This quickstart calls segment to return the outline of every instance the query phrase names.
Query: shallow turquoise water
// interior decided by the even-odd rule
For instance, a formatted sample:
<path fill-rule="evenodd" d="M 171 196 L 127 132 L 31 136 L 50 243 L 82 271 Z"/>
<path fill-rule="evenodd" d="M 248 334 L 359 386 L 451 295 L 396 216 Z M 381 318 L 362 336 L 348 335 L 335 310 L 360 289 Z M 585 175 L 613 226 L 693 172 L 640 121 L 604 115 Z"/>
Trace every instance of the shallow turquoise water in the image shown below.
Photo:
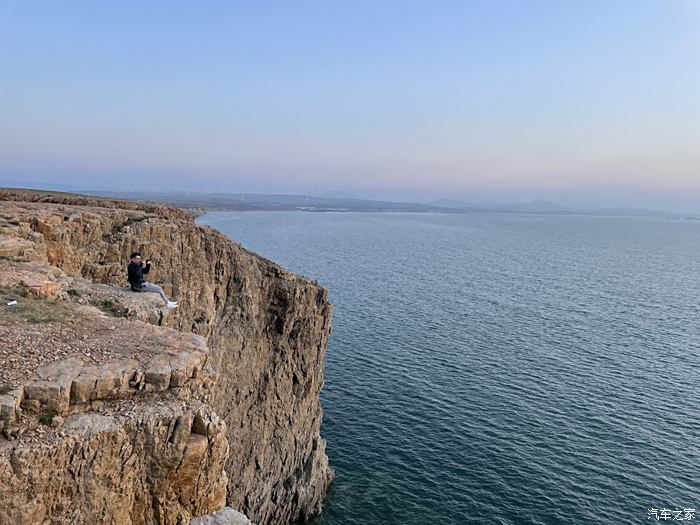
<path fill-rule="evenodd" d="M 276 213 L 215 213 L 201 219 L 256 252 L 328 286 L 334 306 L 334 329 L 327 353 L 323 432 L 337 476 L 318 525 L 505 523 L 510 524 L 603 523 L 648 523 L 648 507 L 700 508 L 700 222 L 657 219 L 492 215 Z"/>

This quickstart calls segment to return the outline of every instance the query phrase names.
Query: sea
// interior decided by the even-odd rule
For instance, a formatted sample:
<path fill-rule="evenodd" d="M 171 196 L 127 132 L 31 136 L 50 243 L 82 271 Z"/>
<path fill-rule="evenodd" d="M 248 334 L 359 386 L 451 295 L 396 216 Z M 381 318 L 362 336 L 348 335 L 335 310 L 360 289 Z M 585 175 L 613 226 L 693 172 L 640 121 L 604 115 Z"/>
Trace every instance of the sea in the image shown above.
<path fill-rule="evenodd" d="M 498 214 L 246 212 L 208 214 L 199 219 L 255 252 L 328 287 L 334 308 L 333 329 L 326 357 L 322 433 L 336 478 L 316 525 L 507 524 L 623 524 L 677 521 L 700 522 L 700 222 L 686 219 Z"/>

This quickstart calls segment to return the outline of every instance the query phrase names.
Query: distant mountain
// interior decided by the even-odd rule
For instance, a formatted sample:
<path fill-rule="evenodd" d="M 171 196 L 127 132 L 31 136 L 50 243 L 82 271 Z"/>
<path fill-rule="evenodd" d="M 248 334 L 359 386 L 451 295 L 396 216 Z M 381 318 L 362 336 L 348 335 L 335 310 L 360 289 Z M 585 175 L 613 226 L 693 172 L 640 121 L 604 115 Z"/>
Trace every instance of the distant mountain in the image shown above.
<path fill-rule="evenodd" d="M 541 200 L 538 200 L 527 203 L 517 203 L 525 209 L 540 211 L 561 211 L 566 209 L 566 208 L 558 204 L 548 201 Z"/>
<path fill-rule="evenodd" d="M 361 199 L 354 195 L 341 191 L 327 191 L 317 196 L 321 198 L 342 199 Z"/>
<path fill-rule="evenodd" d="M 394 212 L 449 212 L 447 209 L 420 203 L 381 201 L 351 198 L 340 198 L 318 197 L 308 195 L 280 194 L 172 192 L 165 193 L 147 192 L 125 192 L 89 191 L 84 193 L 91 195 L 120 198 L 131 200 L 156 201 L 184 208 L 198 208 L 222 210 L 292 210 L 315 211 Z"/>
<path fill-rule="evenodd" d="M 520 202 L 506 203 L 501 205 L 502 209 L 516 210 L 534 213 L 550 213 L 571 211 L 570 209 L 555 203 L 549 201 L 539 200 L 528 202 Z"/>
<path fill-rule="evenodd" d="M 566 208 L 552 202 L 540 200 L 529 202 L 517 202 L 505 203 L 483 202 L 474 203 L 458 200 L 446 198 L 435 199 L 429 204 L 445 208 L 466 211 L 496 211 L 511 212 L 542 213 L 565 212 Z"/>
<path fill-rule="evenodd" d="M 447 198 L 435 199 L 430 204 L 455 211 L 462 212 L 515 213 L 544 214 L 579 215 L 608 216 L 641 216 L 656 217 L 673 216 L 674 214 L 657 210 L 633 208 L 608 208 L 566 207 L 550 201 L 538 200 L 527 202 L 480 202 L 474 203 Z"/>
<path fill-rule="evenodd" d="M 640 208 L 589 208 L 587 209 L 575 209 L 572 213 L 587 215 L 623 216 L 650 217 L 673 217 L 687 214 L 680 214 L 657 210 Z M 688 214 L 691 216 L 694 214 Z"/>
<path fill-rule="evenodd" d="M 246 210 L 332 212 L 379 212 L 446 213 L 513 213 L 551 215 L 633 216 L 660 217 L 675 217 L 680 215 L 667 212 L 645 209 L 609 208 L 579 208 L 567 207 L 548 201 L 497 203 L 484 202 L 474 203 L 447 198 L 437 199 L 428 204 L 412 202 L 379 201 L 356 198 L 282 194 L 173 192 L 164 193 L 148 192 L 131 192 L 83 191 L 84 194 L 121 198 L 131 200 L 157 201 L 183 208 L 240 211 Z M 687 218 L 693 218 L 693 214 L 681 214 Z"/>
<path fill-rule="evenodd" d="M 476 205 L 471 203 L 459 200 L 452 199 L 446 198 L 440 198 L 432 201 L 429 204 L 434 206 L 451 209 L 469 209 L 477 207 Z"/>
<path fill-rule="evenodd" d="M 284 206 L 309 211 L 341 211 L 376 212 L 392 211 L 399 212 L 429 212 L 446 211 L 441 208 L 425 204 L 412 202 L 397 202 L 362 199 L 345 197 L 340 198 L 322 197 L 317 197 L 306 195 L 269 194 L 244 194 L 245 201 L 252 204 L 268 206 Z M 240 194 L 229 194 L 233 198 L 238 198 Z"/>

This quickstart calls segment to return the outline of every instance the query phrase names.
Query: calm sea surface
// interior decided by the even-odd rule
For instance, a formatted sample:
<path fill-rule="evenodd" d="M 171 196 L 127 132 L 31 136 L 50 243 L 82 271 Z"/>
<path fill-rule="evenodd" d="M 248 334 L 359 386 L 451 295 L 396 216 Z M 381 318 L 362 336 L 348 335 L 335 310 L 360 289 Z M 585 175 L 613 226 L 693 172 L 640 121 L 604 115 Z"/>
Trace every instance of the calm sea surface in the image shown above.
<path fill-rule="evenodd" d="M 215 213 L 200 219 L 260 254 L 328 286 L 334 306 L 334 329 L 327 353 L 323 432 L 337 476 L 318 525 L 334 525 L 495 523 L 499 524 L 649 523 L 648 508 L 700 508 L 700 222 L 659 219 L 493 215 L 281 213 Z"/>

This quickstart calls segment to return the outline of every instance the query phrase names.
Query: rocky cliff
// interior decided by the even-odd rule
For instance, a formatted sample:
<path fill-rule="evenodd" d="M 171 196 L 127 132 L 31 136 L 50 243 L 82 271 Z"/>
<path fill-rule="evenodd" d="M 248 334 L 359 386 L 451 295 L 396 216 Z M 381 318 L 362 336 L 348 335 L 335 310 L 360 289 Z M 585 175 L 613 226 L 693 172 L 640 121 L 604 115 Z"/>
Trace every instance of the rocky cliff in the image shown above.
<path fill-rule="evenodd" d="M 260 525 L 305 519 L 317 513 L 332 477 L 320 432 L 322 413 L 318 396 L 323 383 L 323 360 L 330 328 L 331 308 L 324 288 L 248 251 L 213 229 L 197 226 L 190 214 L 173 208 L 61 194 L 4 190 L 0 192 L 0 259 L 13 262 L 15 280 L 30 294 L 74 300 L 77 296 L 107 308 L 111 316 L 122 317 L 130 323 L 152 323 L 174 331 L 200 336 L 207 348 L 206 368 L 213 379 L 210 392 L 182 396 L 182 385 L 176 385 L 170 412 L 130 419 L 124 415 L 106 435 L 110 448 L 97 441 L 63 442 L 63 448 L 89 447 L 79 457 L 100 451 L 99 457 L 114 459 L 127 441 L 132 448 L 145 439 L 155 450 L 160 444 L 170 451 L 176 421 L 223 420 L 222 425 L 189 430 L 179 445 L 181 463 L 192 439 L 200 443 L 199 463 L 215 465 L 222 455 L 216 436 L 224 431 L 229 454 L 224 466 L 228 477 L 226 502 Z M 180 523 L 186 517 L 217 510 L 219 504 L 201 494 L 202 482 L 184 488 L 184 499 L 171 487 L 179 464 L 173 458 L 174 472 L 150 466 L 142 490 L 133 490 L 133 494 L 149 493 L 131 506 L 155 512 L 153 523 Z M 127 256 L 136 249 L 154 262 L 150 280 L 159 283 L 181 306 L 167 314 L 155 306 L 133 305 L 133 293 L 91 283 L 124 287 Z M 185 501 L 179 516 L 166 517 L 162 502 Z M 60 505 L 77 505 L 91 492 L 86 488 L 81 495 L 66 493 Z M 73 466 L 72 479 L 80 484 L 83 466 Z M 32 265 L 44 265 L 46 276 L 37 280 L 37 268 L 27 269 Z M 7 468 L 22 473 L 20 460 L 13 459 Z M 142 523 L 130 517 L 113 523 Z M 108 515 L 111 503 L 105 502 L 100 511 Z M 46 457 L 61 457 L 55 446 Z M 150 414 L 147 403 L 139 401 L 144 414 Z M 214 487 L 219 477 L 207 473 Z M 81 284 L 91 292 L 77 292 Z M 142 396 L 156 395 L 143 388 Z M 4 476 L 0 477 L 0 500 Z M 39 490 L 30 483 L 27 490 Z"/>

